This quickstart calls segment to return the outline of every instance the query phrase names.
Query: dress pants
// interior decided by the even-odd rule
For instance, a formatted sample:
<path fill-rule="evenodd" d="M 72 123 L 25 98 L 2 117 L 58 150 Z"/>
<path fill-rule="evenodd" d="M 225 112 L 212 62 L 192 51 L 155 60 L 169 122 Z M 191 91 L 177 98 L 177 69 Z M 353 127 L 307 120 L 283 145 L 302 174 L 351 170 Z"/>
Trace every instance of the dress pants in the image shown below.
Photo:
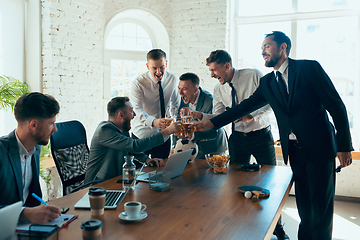
<path fill-rule="evenodd" d="M 298 211 L 301 221 L 299 226 L 298 237 L 299 240 L 331 240 L 332 238 L 333 215 L 334 207 L 335 181 L 335 159 L 320 159 L 316 162 L 312 162 L 308 160 L 300 144 L 296 141 L 290 139 L 289 144 L 289 158 L 295 184 L 295 194 Z"/>
<path fill-rule="evenodd" d="M 231 135 L 228 142 L 229 144 L 230 164 L 234 163 L 245 164 L 249 163 L 251 155 L 254 156 L 258 164 L 265 165 L 276 165 L 276 158 L 273 138 L 269 125 L 268 127 L 255 131 L 248 133 L 234 131 Z"/>

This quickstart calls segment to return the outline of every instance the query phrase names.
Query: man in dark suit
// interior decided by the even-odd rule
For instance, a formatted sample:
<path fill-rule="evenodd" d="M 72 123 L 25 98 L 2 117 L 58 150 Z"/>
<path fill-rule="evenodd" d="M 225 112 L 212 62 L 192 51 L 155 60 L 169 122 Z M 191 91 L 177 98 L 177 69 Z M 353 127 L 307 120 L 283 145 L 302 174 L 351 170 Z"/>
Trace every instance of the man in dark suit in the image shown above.
<path fill-rule="evenodd" d="M 213 98 L 212 94 L 207 91 L 203 89 L 199 86 L 200 80 L 196 74 L 192 73 L 186 73 L 181 75 L 178 87 L 179 93 L 182 99 L 180 105 L 179 110 L 184 107 L 188 107 L 199 112 L 206 113 L 212 113 L 213 103 Z M 205 159 L 205 154 L 212 153 L 223 153 L 228 149 L 227 140 L 227 136 L 225 130 L 221 128 L 217 130 L 212 129 L 202 132 L 195 132 L 193 136 L 192 141 L 198 145 L 198 153 L 196 157 L 198 159 Z M 177 137 L 173 135 L 174 144 L 176 143 Z"/>
<path fill-rule="evenodd" d="M 262 46 L 262 53 L 267 67 L 273 67 L 274 71 L 264 76 L 261 80 L 258 88 L 253 95 L 228 111 L 206 122 L 197 125 L 198 130 L 202 130 L 214 127 L 218 128 L 267 104 L 273 108 L 278 123 L 284 160 L 286 164 L 289 157 L 295 183 L 296 201 L 301 222 L 299 226 L 298 238 L 307 240 L 320 239 L 332 239 L 332 231 L 335 185 L 335 157 L 338 156 L 340 163 L 339 169 L 352 163 L 351 151 L 353 151 L 346 108 L 330 79 L 318 62 L 307 60 L 295 60 L 288 58 L 291 46 L 291 41 L 284 33 L 275 31 L 267 35 Z M 335 127 L 329 121 L 327 112 L 329 112 L 333 120 Z"/>
<path fill-rule="evenodd" d="M 43 205 L 30 194 L 34 193 L 40 197 L 42 196 L 39 181 L 39 167 L 40 145 L 46 145 L 52 133 L 57 131 L 55 120 L 60 108 L 58 102 L 51 96 L 36 92 L 23 94 L 17 101 L 14 108 L 15 117 L 18 123 L 18 127 L 8 135 L 0 138 L 0 189 L 1 193 L 0 202 L 0 208 L 22 200 L 24 207 L 20 216 L 19 221 L 29 221 L 33 223 L 45 223 L 53 220 L 58 217 L 60 213 L 60 209 L 56 207 L 48 205 Z"/>
<path fill-rule="evenodd" d="M 100 122 L 100 123 L 96 129 L 91 142 L 89 162 L 87 168 L 85 178 L 85 183 L 95 180 L 106 180 L 122 174 L 122 167 L 124 163 L 124 156 L 131 154 L 132 155 L 136 155 L 135 158 L 142 163 L 146 162 L 149 166 L 161 166 L 163 163 L 163 159 L 157 158 L 150 158 L 142 152 L 162 144 L 168 136 L 180 129 L 179 124 L 176 122 L 151 136 L 138 139 L 134 139 L 129 136 L 129 132 L 131 128 L 131 121 L 136 115 L 130 102 L 128 97 L 116 97 L 111 99 L 107 106 L 108 116 L 109 120 Z"/>

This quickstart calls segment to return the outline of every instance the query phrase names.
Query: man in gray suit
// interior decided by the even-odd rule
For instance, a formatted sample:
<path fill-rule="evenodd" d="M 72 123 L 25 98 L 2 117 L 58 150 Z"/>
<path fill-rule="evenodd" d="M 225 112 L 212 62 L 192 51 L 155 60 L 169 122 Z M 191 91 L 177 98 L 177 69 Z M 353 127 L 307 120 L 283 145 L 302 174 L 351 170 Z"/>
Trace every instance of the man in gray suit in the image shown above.
<path fill-rule="evenodd" d="M 91 142 L 90 151 L 90 156 L 85 177 L 85 183 L 95 180 L 106 180 L 122 174 L 122 166 L 124 163 L 124 156 L 130 154 L 135 156 L 135 158 L 141 162 L 145 162 L 151 166 L 155 164 L 160 167 L 163 163 L 163 160 L 158 158 L 150 159 L 147 155 L 142 152 L 162 144 L 164 143 L 164 138 L 180 129 L 179 123 L 176 122 L 163 130 L 149 137 L 138 139 L 134 139 L 129 136 L 129 130 L 132 128 L 130 122 L 136 115 L 130 102 L 128 97 L 115 97 L 108 103 L 107 108 L 109 120 L 101 122 L 96 129 Z"/>
<path fill-rule="evenodd" d="M 205 113 L 212 113 L 213 105 L 213 96 L 207 91 L 203 89 L 199 86 L 200 79 L 196 74 L 192 73 L 186 73 L 181 75 L 178 87 L 179 93 L 182 99 L 180 105 L 179 110 L 184 107 L 189 107 L 190 109 Z M 217 130 L 211 129 L 207 131 L 194 133 L 192 141 L 198 144 L 198 154 L 195 158 L 201 159 L 205 159 L 205 154 L 212 153 L 224 153 L 228 148 L 226 131 L 222 128 Z M 177 139 L 176 136 L 173 136 L 174 145 Z"/>
<path fill-rule="evenodd" d="M 40 202 L 31 195 L 34 193 L 41 197 L 41 192 L 39 180 L 39 171 L 40 145 L 47 145 L 51 134 L 57 131 L 55 120 L 60 108 L 59 104 L 52 96 L 43 94 L 38 92 L 24 93 L 16 102 L 14 109 L 15 118 L 18 124 L 16 129 L 7 135 L 0 138 L 0 187 L 1 191 L 0 204 L 0 208 L 19 201 L 23 201 L 23 209 L 20 216 L 19 221 L 28 221 L 32 223 L 42 224 L 53 220 L 59 217 L 60 211 L 58 207 L 47 205 L 40 205 Z"/>

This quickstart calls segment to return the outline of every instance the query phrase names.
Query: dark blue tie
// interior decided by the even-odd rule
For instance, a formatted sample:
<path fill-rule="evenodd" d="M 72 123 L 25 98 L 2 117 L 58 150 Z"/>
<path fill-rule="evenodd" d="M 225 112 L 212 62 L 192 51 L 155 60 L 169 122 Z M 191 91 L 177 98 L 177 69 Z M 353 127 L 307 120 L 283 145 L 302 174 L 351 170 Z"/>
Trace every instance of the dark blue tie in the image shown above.
<path fill-rule="evenodd" d="M 276 72 L 278 86 L 283 99 L 286 105 L 288 104 L 289 96 L 287 89 L 287 87 L 284 79 L 283 78 L 281 73 L 279 72 L 281 71 L 277 71 L 277 74 Z"/>
<path fill-rule="evenodd" d="M 158 81 L 159 86 L 159 90 L 160 106 L 161 114 L 161 118 L 164 118 L 165 116 L 165 106 L 164 99 L 163 90 L 161 85 L 161 81 Z"/>

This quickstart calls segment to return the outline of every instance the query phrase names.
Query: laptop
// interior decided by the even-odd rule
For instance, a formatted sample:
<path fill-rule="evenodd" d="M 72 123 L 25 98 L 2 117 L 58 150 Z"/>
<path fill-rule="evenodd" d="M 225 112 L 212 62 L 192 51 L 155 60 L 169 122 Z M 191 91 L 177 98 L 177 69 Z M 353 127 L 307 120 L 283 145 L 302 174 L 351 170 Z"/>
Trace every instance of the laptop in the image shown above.
<path fill-rule="evenodd" d="M 193 149 L 189 149 L 184 151 L 173 154 L 170 156 L 164 168 L 164 171 L 167 171 L 171 172 L 171 178 L 174 178 L 181 175 L 183 172 L 193 151 Z M 149 173 L 145 173 L 137 177 L 137 181 L 149 182 Z M 151 172 L 156 172 L 157 170 L 153 171 Z"/>
<path fill-rule="evenodd" d="M 21 201 L 14 203 L 5 207 L 0 209 L 0 240 L 12 240 L 14 236 L 17 225 L 21 211 L 22 207 L 22 201 Z"/>
<path fill-rule="evenodd" d="M 106 190 L 105 204 L 105 208 L 103 209 L 116 209 L 124 197 L 126 193 L 126 191 L 120 190 Z M 89 196 L 87 192 L 74 206 L 74 208 L 89 209 L 90 209 L 90 205 Z"/>

